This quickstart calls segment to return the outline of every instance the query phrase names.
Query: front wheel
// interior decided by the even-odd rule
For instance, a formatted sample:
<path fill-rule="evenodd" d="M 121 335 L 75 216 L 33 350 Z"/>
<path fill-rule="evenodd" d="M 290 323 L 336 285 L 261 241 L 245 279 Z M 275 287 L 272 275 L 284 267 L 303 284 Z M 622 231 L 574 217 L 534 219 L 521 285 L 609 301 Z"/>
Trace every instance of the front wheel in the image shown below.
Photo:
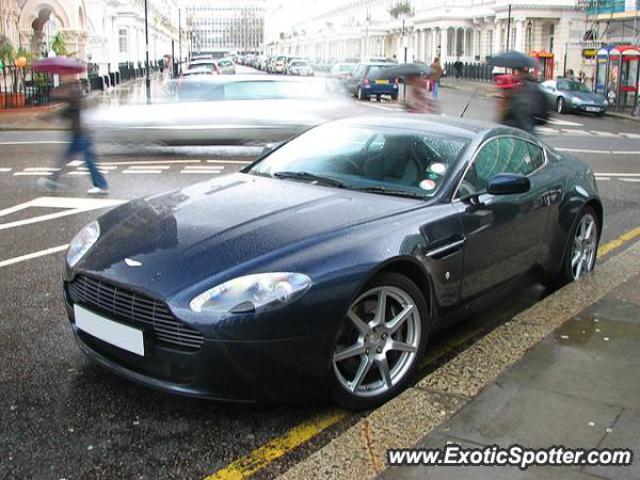
<path fill-rule="evenodd" d="M 408 386 L 416 371 L 425 348 L 427 337 L 426 331 L 428 312 L 426 303 L 419 289 L 405 276 L 395 273 L 385 273 L 375 277 L 363 290 L 350 306 L 346 316 L 341 323 L 332 355 L 332 398 L 341 406 L 355 410 L 375 407 L 387 401 Z"/>
<path fill-rule="evenodd" d="M 557 100 L 557 112 L 561 114 L 566 113 L 566 108 L 565 101 L 563 97 L 559 97 Z"/>
<path fill-rule="evenodd" d="M 569 249 L 568 247 L 559 276 L 555 286 L 560 286 L 579 279 L 589 273 L 594 269 L 597 256 L 597 252 L 601 228 L 600 227 L 598 217 L 594 209 L 590 207 L 586 207 L 581 212 L 571 232 Z"/>

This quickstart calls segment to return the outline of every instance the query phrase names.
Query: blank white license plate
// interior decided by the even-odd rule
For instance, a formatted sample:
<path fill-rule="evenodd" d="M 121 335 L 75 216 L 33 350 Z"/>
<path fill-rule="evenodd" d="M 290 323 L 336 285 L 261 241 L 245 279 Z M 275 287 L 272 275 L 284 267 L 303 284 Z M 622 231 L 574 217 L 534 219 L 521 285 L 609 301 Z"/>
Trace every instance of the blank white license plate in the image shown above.
<path fill-rule="evenodd" d="M 600 111 L 600 109 L 596 107 L 586 107 L 586 110 L 590 112 L 596 112 Z"/>
<path fill-rule="evenodd" d="M 101 340 L 120 348 L 144 357 L 144 337 L 142 331 L 105 318 L 90 311 L 78 305 L 74 305 L 74 309 L 75 321 L 77 328 Z"/>

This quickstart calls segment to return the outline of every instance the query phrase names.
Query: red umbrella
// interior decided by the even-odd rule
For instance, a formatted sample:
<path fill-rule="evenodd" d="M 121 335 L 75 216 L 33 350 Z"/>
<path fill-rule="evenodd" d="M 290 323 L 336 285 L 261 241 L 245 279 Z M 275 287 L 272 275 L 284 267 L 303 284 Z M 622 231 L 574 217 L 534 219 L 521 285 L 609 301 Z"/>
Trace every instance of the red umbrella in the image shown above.
<path fill-rule="evenodd" d="M 57 74 L 77 74 L 86 70 L 86 65 L 78 60 L 65 57 L 53 57 L 33 62 L 34 69 L 38 72 Z"/>

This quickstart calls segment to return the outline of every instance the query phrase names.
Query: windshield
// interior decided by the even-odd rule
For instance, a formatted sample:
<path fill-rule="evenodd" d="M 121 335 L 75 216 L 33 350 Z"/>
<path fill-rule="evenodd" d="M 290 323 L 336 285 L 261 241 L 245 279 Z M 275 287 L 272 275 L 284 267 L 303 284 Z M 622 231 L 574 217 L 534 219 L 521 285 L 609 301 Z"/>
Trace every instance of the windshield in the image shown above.
<path fill-rule="evenodd" d="M 284 172 L 290 177 L 295 173 L 326 178 L 334 183 L 338 182 L 344 188 L 356 190 L 368 190 L 396 195 L 429 198 L 437 192 L 468 143 L 466 139 L 419 131 L 380 127 L 352 126 L 329 124 L 312 129 L 279 148 L 250 169 L 248 173 L 276 177 L 285 177 Z"/>
<path fill-rule="evenodd" d="M 295 61 L 290 64 L 294 67 L 307 67 L 308 65 L 308 63 L 303 61 Z"/>
<path fill-rule="evenodd" d="M 585 85 L 579 82 L 575 81 L 558 81 L 558 89 L 563 90 L 573 91 L 586 93 L 590 92 L 589 88 Z"/>

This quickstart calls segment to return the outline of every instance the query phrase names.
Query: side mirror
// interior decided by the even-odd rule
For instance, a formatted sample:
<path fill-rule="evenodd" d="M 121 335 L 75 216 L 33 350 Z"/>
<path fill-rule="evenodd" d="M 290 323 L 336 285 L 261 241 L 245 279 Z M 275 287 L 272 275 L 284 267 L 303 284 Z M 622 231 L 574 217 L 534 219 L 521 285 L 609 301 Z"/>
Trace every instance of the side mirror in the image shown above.
<path fill-rule="evenodd" d="M 525 176 L 517 174 L 498 174 L 491 179 L 486 192 L 493 195 L 502 195 L 519 194 L 528 192 L 531 186 L 529 178 Z"/>

